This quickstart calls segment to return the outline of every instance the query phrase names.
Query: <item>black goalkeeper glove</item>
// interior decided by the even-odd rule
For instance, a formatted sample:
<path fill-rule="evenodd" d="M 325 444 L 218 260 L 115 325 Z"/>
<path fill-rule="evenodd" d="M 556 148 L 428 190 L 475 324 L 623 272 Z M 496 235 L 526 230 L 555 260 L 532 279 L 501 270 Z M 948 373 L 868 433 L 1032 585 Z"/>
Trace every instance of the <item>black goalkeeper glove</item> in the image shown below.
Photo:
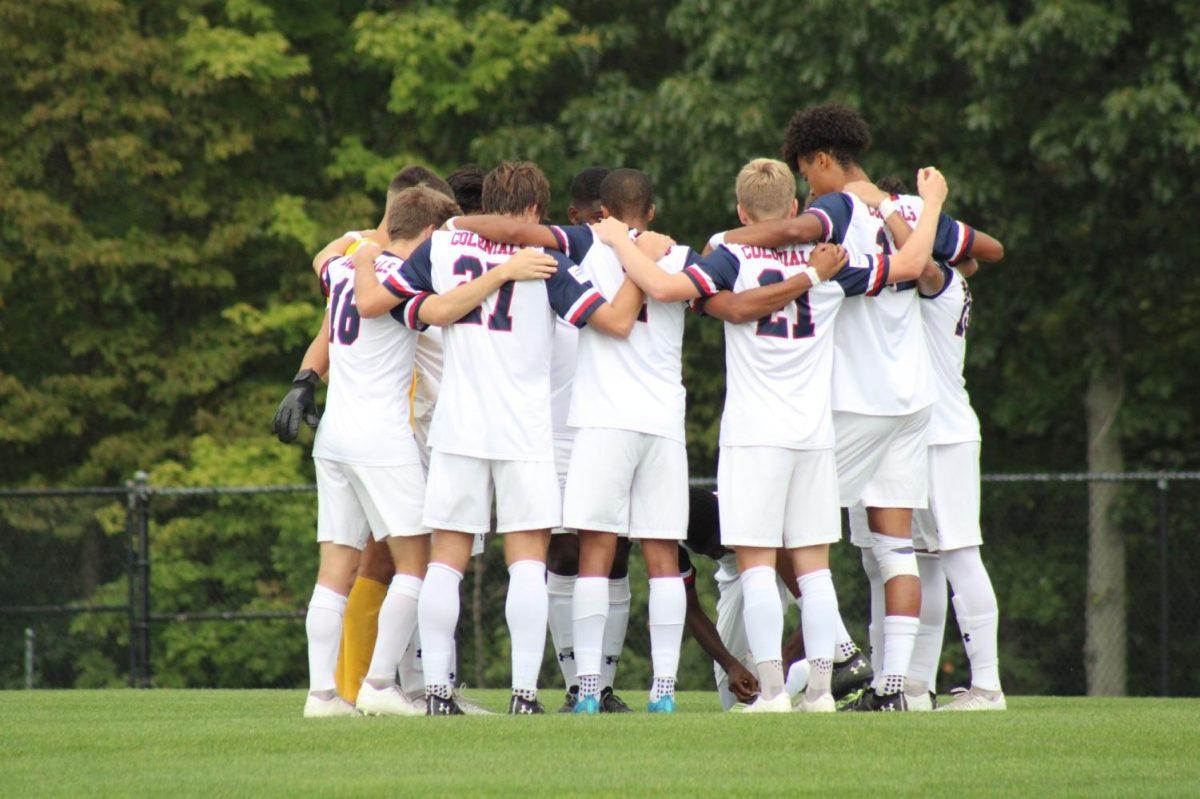
<path fill-rule="evenodd" d="M 302 420 L 313 428 L 317 426 L 319 419 L 314 399 L 315 390 L 320 379 L 318 374 L 312 369 L 305 369 L 298 373 L 294 379 L 291 388 L 280 403 L 274 417 L 272 430 L 281 442 L 288 443 L 294 442 L 298 436 Z"/>

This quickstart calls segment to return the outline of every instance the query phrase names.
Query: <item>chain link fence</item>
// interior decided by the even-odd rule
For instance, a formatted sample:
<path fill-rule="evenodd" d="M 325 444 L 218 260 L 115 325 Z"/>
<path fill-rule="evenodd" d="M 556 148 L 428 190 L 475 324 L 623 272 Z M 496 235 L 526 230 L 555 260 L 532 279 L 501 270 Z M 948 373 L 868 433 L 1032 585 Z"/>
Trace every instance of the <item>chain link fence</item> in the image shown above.
<path fill-rule="evenodd" d="M 315 490 L 312 486 L 213 488 L 151 487 L 142 478 L 120 488 L 0 490 L 0 687 L 296 687 L 306 682 L 304 609 L 316 571 Z M 1192 578 L 1200 564 L 1195 522 L 1200 516 L 1200 473 L 985 475 L 982 506 L 984 553 L 1001 605 L 1001 668 L 1007 691 L 1024 694 L 1200 695 L 1200 641 L 1194 622 L 1200 612 L 1200 585 Z M 507 578 L 500 541 L 493 537 L 464 579 L 459 641 L 459 675 L 473 686 L 496 687 L 508 685 L 509 643 L 503 612 Z M 633 604 L 628 638 L 617 678 L 618 687 L 643 688 L 650 677 L 645 568 L 635 551 L 630 564 Z M 833 566 L 843 616 L 856 639 L 865 644 L 869 591 L 853 546 L 835 546 Z M 685 638 L 679 685 L 690 690 L 712 688 L 711 663 L 693 641 Z M 966 659 L 951 616 L 942 661 L 942 690 L 969 681 Z M 716 606 L 711 564 L 700 563 L 697 586 L 709 612 Z M 551 689 L 562 684 L 549 642 L 541 683 Z"/>

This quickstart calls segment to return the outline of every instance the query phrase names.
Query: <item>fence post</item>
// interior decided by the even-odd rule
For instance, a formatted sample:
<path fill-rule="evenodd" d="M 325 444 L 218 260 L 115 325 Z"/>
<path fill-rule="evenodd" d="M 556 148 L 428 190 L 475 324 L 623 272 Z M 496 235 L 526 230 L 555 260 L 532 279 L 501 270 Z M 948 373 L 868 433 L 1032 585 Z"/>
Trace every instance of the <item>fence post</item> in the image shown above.
<path fill-rule="evenodd" d="M 126 519 L 127 545 L 127 590 L 129 654 L 129 673 L 128 684 L 130 688 L 137 687 L 139 681 L 138 630 L 137 607 L 137 582 L 138 578 L 137 561 L 138 495 L 135 482 L 130 480 L 126 482 L 127 495 Z"/>
<path fill-rule="evenodd" d="M 1170 603 L 1169 592 L 1168 531 L 1168 482 L 1164 477 L 1157 480 L 1158 496 L 1158 527 L 1160 572 L 1159 579 L 1160 592 L 1159 628 L 1160 696 L 1170 696 L 1169 618 Z"/>
<path fill-rule="evenodd" d="M 137 540 L 136 570 L 137 574 L 137 594 L 132 604 L 135 608 L 136 628 L 131 631 L 136 639 L 137 679 L 136 685 L 140 688 L 150 688 L 152 680 L 150 614 L 150 568 L 151 562 L 148 538 L 149 526 L 149 504 L 148 473 L 139 469 L 130 485 L 130 513 Z"/>
<path fill-rule="evenodd" d="M 26 690 L 31 690 L 34 685 L 35 655 L 35 633 L 34 628 L 30 627 L 25 629 L 25 648 L 24 657 L 25 677 L 24 686 Z"/>

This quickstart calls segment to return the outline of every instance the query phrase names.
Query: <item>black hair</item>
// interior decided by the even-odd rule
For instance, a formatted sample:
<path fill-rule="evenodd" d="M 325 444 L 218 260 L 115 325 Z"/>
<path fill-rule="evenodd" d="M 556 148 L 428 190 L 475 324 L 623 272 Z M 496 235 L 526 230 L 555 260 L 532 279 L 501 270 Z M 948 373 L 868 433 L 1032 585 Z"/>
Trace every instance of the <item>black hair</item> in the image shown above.
<path fill-rule="evenodd" d="M 902 178 L 894 176 L 887 176 L 877 181 L 878 188 L 891 195 L 910 194 L 907 186 Z"/>
<path fill-rule="evenodd" d="M 482 192 L 483 184 L 486 173 L 477 164 L 462 164 L 447 178 L 447 182 L 464 214 L 476 214 L 482 210 Z"/>
<path fill-rule="evenodd" d="M 621 168 L 611 171 L 600 184 L 600 200 L 610 214 L 620 219 L 631 217 L 642 217 L 648 214 L 653 204 L 653 188 L 648 176 L 639 170 L 630 168 Z"/>
<path fill-rule="evenodd" d="M 855 110 L 837 103 L 829 103 L 800 110 L 790 119 L 782 149 L 783 160 L 795 171 L 798 167 L 798 159 L 807 159 L 819 152 L 827 152 L 843 166 L 859 163 L 862 155 L 871 145 L 870 129 L 861 115 Z"/>
<path fill-rule="evenodd" d="M 693 552 L 710 557 L 718 555 L 721 550 L 718 505 L 718 499 L 709 488 L 691 487 L 689 491 L 689 513 L 686 543 Z"/>
<path fill-rule="evenodd" d="M 593 204 L 600 201 L 600 187 L 604 179 L 611 172 L 607 167 L 592 166 L 584 169 L 574 176 L 570 184 L 570 199 L 573 204 L 579 207 Z"/>

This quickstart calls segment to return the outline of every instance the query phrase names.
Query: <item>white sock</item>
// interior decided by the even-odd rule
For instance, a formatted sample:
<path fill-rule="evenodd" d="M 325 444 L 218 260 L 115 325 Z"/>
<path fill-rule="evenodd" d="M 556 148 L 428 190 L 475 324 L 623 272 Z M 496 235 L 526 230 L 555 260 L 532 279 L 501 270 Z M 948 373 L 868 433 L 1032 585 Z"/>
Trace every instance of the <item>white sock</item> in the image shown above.
<path fill-rule="evenodd" d="M 548 610 L 548 620 L 550 633 L 559 666 L 563 676 L 565 688 L 569 689 L 576 684 L 576 666 L 573 642 L 572 602 L 576 577 L 572 575 L 562 575 L 548 571 L 547 576 Z"/>
<path fill-rule="evenodd" d="M 860 548 L 862 564 L 869 581 L 870 591 L 870 622 L 868 628 L 871 668 L 877 678 L 882 672 L 882 664 L 884 649 L 883 623 L 886 612 L 886 605 L 884 585 L 880 568 L 873 552 L 870 548 Z"/>
<path fill-rule="evenodd" d="M 523 560 L 512 563 L 508 568 L 510 577 L 505 610 L 511 641 L 512 685 L 513 691 L 536 691 L 538 675 L 543 659 L 547 628 L 548 602 L 544 562 L 532 560 Z"/>
<path fill-rule="evenodd" d="M 773 699 L 783 687 L 782 658 L 783 609 L 778 592 L 776 572 L 772 566 L 759 566 L 742 571 L 740 579 L 743 595 L 743 617 L 748 645 L 758 666 L 760 687 L 764 699 Z"/>
<path fill-rule="evenodd" d="M 835 651 L 839 613 L 836 593 L 832 582 L 830 569 L 823 569 L 797 577 L 797 584 L 802 597 L 801 620 L 806 658 L 813 667 L 808 682 L 814 696 L 829 692 L 831 670 L 824 667 L 832 665 Z"/>
<path fill-rule="evenodd" d="M 649 578 L 648 615 L 653 675 L 657 684 L 663 685 L 662 693 L 673 693 L 673 686 L 677 675 L 686 610 L 686 596 L 682 576 Z M 671 686 L 670 690 L 664 688 L 668 679 Z"/>
<path fill-rule="evenodd" d="M 810 671 L 810 667 L 807 659 L 802 659 L 793 663 L 788 669 L 785 684 L 785 688 L 790 696 L 794 697 L 807 688 Z"/>
<path fill-rule="evenodd" d="M 435 562 L 429 565 L 422 587 L 418 604 L 418 616 L 425 687 L 427 691 L 440 691 L 453 685 L 453 643 L 460 610 L 459 588 L 463 575 L 448 565 Z"/>
<path fill-rule="evenodd" d="M 948 600 L 945 578 L 938 555 L 924 554 L 917 557 L 918 567 L 921 584 L 921 606 L 918 631 L 909 666 L 908 679 L 923 684 L 926 690 L 936 690 L 937 674 L 943 643 Z"/>
<path fill-rule="evenodd" d="M 419 630 L 415 631 L 410 643 L 401 659 L 399 666 L 399 684 L 403 692 L 412 698 L 424 693 L 423 659 L 421 655 L 421 648 Z"/>
<path fill-rule="evenodd" d="M 972 669 L 972 685 L 987 690 L 1001 691 L 998 662 L 998 605 L 990 577 L 982 562 L 977 546 L 942 553 L 943 567 L 955 594 L 955 605 L 960 628 L 964 635 L 964 644 Z"/>
<path fill-rule="evenodd" d="M 417 624 L 417 608 L 423 579 L 410 575 L 396 573 L 393 577 L 379 613 L 377 637 L 367 675 L 368 680 L 395 683 L 399 664 L 414 634 Z"/>
<path fill-rule="evenodd" d="M 341 638 L 342 626 L 347 597 L 318 584 L 314 588 L 307 612 L 306 623 L 310 677 L 310 691 L 315 692 L 336 690 L 336 684 L 334 675 Z"/>
<path fill-rule="evenodd" d="M 837 665 L 850 659 L 852 656 L 860 650 L 850 635 L 839 612 L 837 616 L 837 631 L 834 661 Z"/>
<path fill-rule="evenodd" d="M 606 617 L 609 609 L 609 596 L 608 579 L 604 577 L 580 577 L 576 581 L 573 602 L 573 634 L 577 675 L 600 675 Z"/>
<path fill-rule="evenodd" d="M 884 637 L 884 646 L 882 674 L 876 679 L 876 689 L 880 694 L 891 694 L 903 690 L 905 678 L 908 672 L 913 648 L 919 626 L 919 618 L 904 616 L 886 616 L 883 623 Z"/>
<path fill-rule="evenodd" d="M 601 688 L 612 688 L 615 683 L 615 674 L 624 646 L 630 613 L 631 595 L 629 577 L 608 580 L 609 594 L 608 614 L 604 629 L 603 658 L 601 676 Z"/>

